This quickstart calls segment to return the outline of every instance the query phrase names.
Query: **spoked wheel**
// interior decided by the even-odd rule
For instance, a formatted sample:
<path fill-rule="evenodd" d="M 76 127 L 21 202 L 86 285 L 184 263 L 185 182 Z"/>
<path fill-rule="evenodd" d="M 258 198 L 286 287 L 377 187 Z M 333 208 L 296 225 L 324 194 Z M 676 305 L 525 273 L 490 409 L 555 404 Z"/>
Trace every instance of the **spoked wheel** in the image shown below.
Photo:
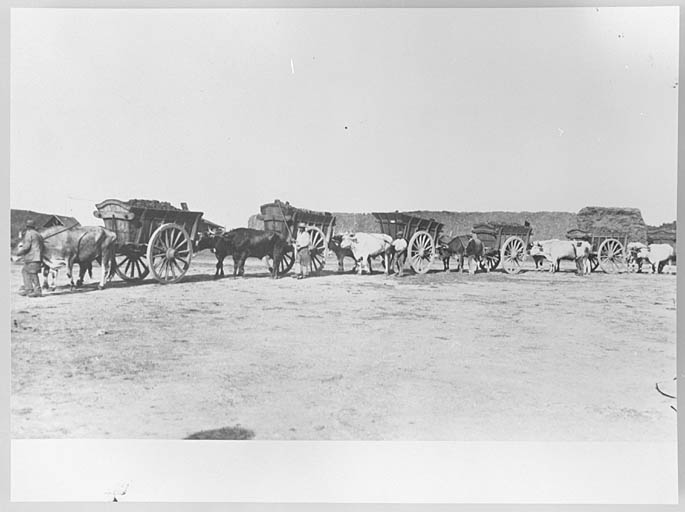
<path fill-rule="evenodd" d="M 435 242 L 429 233 L 425 231 L 417 231 L 410 240 L 408 246 L 408 258 L 410 266 L 416 273 L 423 274 L 427 272 L 430 268 L 436 252 Z"/>
<path fill-rule="evenodd" d="M 292 245 L 289 245 L 284 252 L 278 265 L 277 273 L 279 278 L 281 277 L 291 270 L 294 264 L 295 257 L 294 253 L 294 249 Z"/>
<path fill-rule="evenodd" d="M 148 275 L 150 270 L 147 262 L 147 258 L 144 250 L 133 248 L 126 248 L 115 255 L 115 265 L 114 269 L 117 275 L 122 279 L 130 282 L 141 281 Z"/>
<path fill-rule="evenodd" d="M 522 239 L 516 236 L 512 236 L 506 240 L 501 249 L 502 268 L 509 274 L 515 274 L 519 273 L 526 255 L 526 246 Z"/>
<path fill-rule="evenodd" d="M 325 234 L 322 230 L 315 226 L 311 226 L 306 229 L 310 235 L 310 245 L 311 249 L 310 253 L 311 259 L 311 271 L 314 273 L 319 273 L 323 268 L 325 264 L 325 260 L 327 243 Z"/>
<path fill-rule="evenodd" d="M 192 256 L 192 244 L 186 229 L 172 222 L 161 226 L 153 233 L 148 244 L 147 257 L 153 277 L 162 284 L 169 284 L 177 282 L 185 275 L 189 268 Z"/>
<path fill-rule="evenodd" d="M 480 268 L 485 271 L 491 271 L 497 268 L 500 262 L 500 252 L 494 252 L 492 253 L 484 255 L 480 262 Z"/>
<path fill-rule="evenodd" d="M 591 272 L 595 272 L 599 266 L 599 260 L 597 256 L 593 254 L 589 256 L 590 265 Z"/>
<path fill-rule="evenodd" d="M 606 239 L 600 246 L 598 252 L 599 265 L 605 273 L 612 273 L 623 272 L 627 269 L 625 254 L 623 246 L 617 239 Z"/>

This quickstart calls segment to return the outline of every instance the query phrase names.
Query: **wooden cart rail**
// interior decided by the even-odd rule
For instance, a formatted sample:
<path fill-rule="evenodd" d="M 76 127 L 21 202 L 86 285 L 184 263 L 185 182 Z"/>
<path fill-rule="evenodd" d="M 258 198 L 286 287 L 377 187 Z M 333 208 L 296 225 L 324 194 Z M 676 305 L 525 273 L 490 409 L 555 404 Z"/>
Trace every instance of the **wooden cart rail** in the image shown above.
<path fill-rule="evenodd" d="M 167 223 L 175 223 L 181 225 L 187 230 L 190 237 L 194 239 L 197 233 L 197 228 L 203 212 L 183 210 L 159 209 L 129 206 L 126 202 L 114 199 L 109 199 L 95 205 L 97 209 L 94 213 L 95 217 L 103 220 L 106 228 L 116 232 L 118 244 L 146 244 L 156 229 L 160 226 Z"/>

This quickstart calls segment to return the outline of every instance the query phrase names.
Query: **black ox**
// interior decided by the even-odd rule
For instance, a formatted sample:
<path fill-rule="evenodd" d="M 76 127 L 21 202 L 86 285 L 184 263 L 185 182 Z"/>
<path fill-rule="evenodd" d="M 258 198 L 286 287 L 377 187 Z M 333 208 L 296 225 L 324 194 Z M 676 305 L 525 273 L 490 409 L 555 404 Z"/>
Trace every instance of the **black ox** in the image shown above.
<path fill-rule="evenodd" d="M 465 235 L 461 235 L 455 237 L 448 241 L 442 240 L 438 245 L 438 253 L 441 260 L 443 261 L 444 271 L 449 271 L 450 267 L 450 258 L 454 256 L 457 258 L 457 271 L 464 272 L 464 258 L 474 257 L 477 264 L 480 264 L 484 251 L 484 247 L 481 240 L 469 237 Z"/>
<path fill-rule="evenodd" d="M 261 259 L 270 258 L 273 263 L 269 268 L 272 278 L 278 278 L 278 269 L 283 256 L 287 252 L 289 245 L 284 238 L 277 233 L 247 228 L 238 228 L 222 234 L 208 233 L 201 233 L 196 244 L 195 251 L 206 249 L 212 249 L 217 259 L 215 278 L 224 276 L 223 262 L 226 256 L 232 255 L 234 264 L 233 276 L 243 276 L 245 262 L 248 257 L 252 257 Z"/>

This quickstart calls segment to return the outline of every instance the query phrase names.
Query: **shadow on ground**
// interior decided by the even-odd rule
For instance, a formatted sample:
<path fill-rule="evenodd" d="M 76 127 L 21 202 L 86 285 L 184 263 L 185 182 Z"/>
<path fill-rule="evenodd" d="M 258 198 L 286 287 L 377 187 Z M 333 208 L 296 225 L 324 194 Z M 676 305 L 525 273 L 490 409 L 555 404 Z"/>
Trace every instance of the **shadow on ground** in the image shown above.
<path fill-rule="evenodd" d="M 231 427 L 224 427 L 216 429 L 205 430 L 194 433 L 184 438 L 187 440 L 249 440 L 254 438 L 254 431 L 237 426 Z"/>

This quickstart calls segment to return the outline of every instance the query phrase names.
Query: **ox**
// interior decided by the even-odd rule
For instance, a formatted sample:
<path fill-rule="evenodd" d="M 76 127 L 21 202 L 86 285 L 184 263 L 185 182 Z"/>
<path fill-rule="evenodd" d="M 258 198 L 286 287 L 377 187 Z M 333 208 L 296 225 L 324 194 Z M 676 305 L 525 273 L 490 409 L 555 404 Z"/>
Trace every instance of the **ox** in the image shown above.
<path fill-rule="evenodd" d="M 467 265 L 470 274 L 475 274 L 477 266 L 481 265 L 484 253 L 484 246 L 481 240 L 475 236 L 471 237 L 466 245 L 464 252 L 467 261 Z"/>
<path fill-rule="evenodd" d="M 649 246 L 639 251 L 638 257 L 645 259 L 651 264 L 652 272 L 662 274 L 665 265 L 668 264 L 668 273 L 671 273 L 672 269 L 672 263 L 675 262 L 675 252 L 672 246 L 668 244 L 650 244 Z"/>
<path fill-rule="evenodd" d="M 484 254 L 484 247 L 482 241 L 476 237 L 469 237 L 466 235 L 460 235 L 448 241 L 442 241 L 438 246 L 438 253 L 443 263 L 444 271 L 449 271 L 449 266 L 450 258 L 454 256 L 457 258 L 457 270 L 463 271 L 468 268 L 470 273 L 475 273 L 475 265 L 480 265 Z M 467 264 L 464 264 L 465 257 Z"/>
<path fill-rule="evenodd" d="M 627 244 L 626 248 L 627 252 L 627 263 L 629 267 L 635 265 L 638 273 L 641 273 L 643 264 L 647 259 L 647 254 L 649 250 L 648 246 L 643 243 L 639 242 L 632 242 Z"/>
<path fill-rule="evenodd" d="M 372 272 L 369 259 L 378 256 L 382 256 L 386 275 L 389 273 L 389 260 L 392 254 L 392 244 L 393 240 L 391 236 L 385 234 L 355 233 L 353 234 L 344 234 L 339 247 L 344 250 L 349 249 L 358 265 L 358 274 L 362 274 L 366 267 L 370 275 Z"/>
<path fill-rule="evenodd" d="M 539 254 L 531 254 L 534 261 L 536 271 L 539 271 L 543 270 L 543 266 L 544 262 L 546 259 L 545 257 Z"/>
<path fill-rule="evenodd" d="M 328 248 L 334 253 L 338 261 L 338 272 L 344 272 L 344 258 L 347 257 L 354 259 L 354 266 L 352 270 L 354 272 L 358 272 L 358 265 L 350 248 L 343 249 L 340 245 L 343 239 L 346 234 L 338 234 L 331 237 L 328 244 Z M 373 258 L 369 256 L 367 263 L 371 270 L 371 262 Z"/>
<path fill-rule="evenodd" d="M 234 264 L 233 277 L 244 276 L 244 267 L 247 257 L 253 257 L 261 259 L 267 262 L 270 257 L 273 261 L 273 265 L 268 267 L 273 279 L 278 278 L 278 268 L 283 256 L 287 251 L 289 245 L 278 233 L 246 228 L 238 228 L 219 235 L 211 233 L 207 234 L 203 233 L 199 238 L 195 248 L 196 251 L 211 248 L 214 252 L 217 260 L 215 277 L 224 276 L 223 261 L 228 254 L 232 255 Z"/>
<path fill-rule="evenodd" d="M 464 267 L 464 256 L 466 245 L 463 240 L 464 236 L 458 236 L 448 240 L 442 239 L 438 245 L 438 254 L 443 263 L 444 271 L 446 272 L 450 270 L 450 260 L 453 256 L 457 258 L 457 271 L 461 270 L 463 273 Z"/>
<path fill-rule="evenodd" d="M 531 244 L 529 252 L 532 257 L 541 257 L 550 261 L 550 272 L 555 272 L 559 271 L 561 260 L 570 260 L 576 262 L 577 273 L 581 275 L 589 273 L 590 262 L 589 261 L 591 247 L 589 243 L 585 241 L 573 241 L 553 239 L 544 241 L 536 241 Z"/>
<path fill-rule="evenodd" d="M 48 273 L 54 278 L 59 268 L 66 267 L 71 288 L 81 285 L 86 271 L 92 270 L 92 261 L 99 261 L 101 268 L 101 277 L 97 288 L 104 289 L 106 281 L 112 278 L 115 265 L 114 260 L 116 234 L 106 228 L 97 226 L 82 226 L 67 228 L 60 226 L 53 226 L 38 231 L 43 240 L 42 264 L 48 268 Z M 76 285 L 73 280 L 73 264 L 79 264 L 79 276 Z M 19 242 L 13 253 L 13 258 L 16 258 L 16 250 L 23 244 Z M 54 280 L 51 284 L 54 291 L 55 285 Z"/>

